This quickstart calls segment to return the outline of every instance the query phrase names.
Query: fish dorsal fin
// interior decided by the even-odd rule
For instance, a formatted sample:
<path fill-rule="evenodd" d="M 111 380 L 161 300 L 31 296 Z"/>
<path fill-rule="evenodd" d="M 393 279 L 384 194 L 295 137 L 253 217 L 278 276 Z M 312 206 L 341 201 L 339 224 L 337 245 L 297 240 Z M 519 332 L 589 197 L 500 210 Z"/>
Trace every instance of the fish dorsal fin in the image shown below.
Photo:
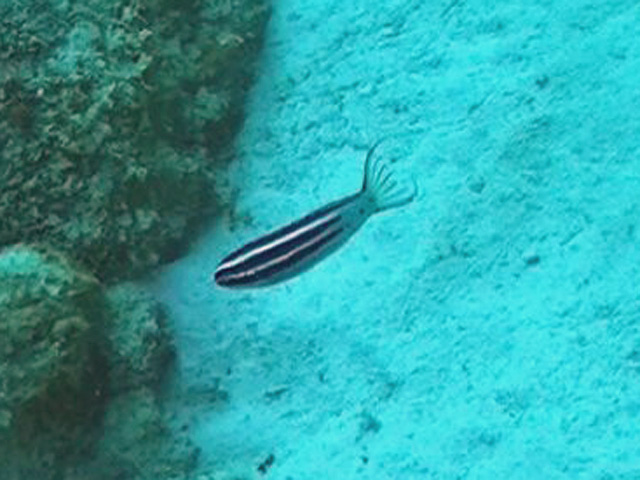
<path fill-rule="evenodd" d="M 403 206 L 411 202 L 415 197 L 417 193 L 417 189 L 415 183 L 407 179 L 400 180 L 393 170 L 389 162 L 384 160 L 381 155 L 376 154 L 377 147 L 385 140 L 378 140 L 368 152 L 366 157 L 364 177 L 362 190 L 364 194 L 369 196 L 375 205 L 375 212 Z"/>

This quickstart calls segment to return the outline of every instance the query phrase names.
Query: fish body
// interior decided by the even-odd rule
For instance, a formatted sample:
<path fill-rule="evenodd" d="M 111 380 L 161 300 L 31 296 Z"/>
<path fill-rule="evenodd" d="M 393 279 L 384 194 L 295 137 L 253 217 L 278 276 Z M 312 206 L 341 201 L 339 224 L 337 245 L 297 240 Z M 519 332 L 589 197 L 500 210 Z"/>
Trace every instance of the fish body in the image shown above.
<path fill-rule="evenodd" d="M 215 281 L 219 286 L 231 288 L 252 288 L 272 285 L 289 279 L 307 270 L 342 246 L 366 221 L 372 215 L 377 212 L 409 203 L 415 197 L 415 187 L 397 183 L 387 165 L 374 156 L 377 144 L 369 150 L 365 164 L 365 173 L 362 187 L 360 191 L 328 204 L 314 211 L 300 219 L 245 245 L 224 258 L 220 263 L 214 274 Z"/>

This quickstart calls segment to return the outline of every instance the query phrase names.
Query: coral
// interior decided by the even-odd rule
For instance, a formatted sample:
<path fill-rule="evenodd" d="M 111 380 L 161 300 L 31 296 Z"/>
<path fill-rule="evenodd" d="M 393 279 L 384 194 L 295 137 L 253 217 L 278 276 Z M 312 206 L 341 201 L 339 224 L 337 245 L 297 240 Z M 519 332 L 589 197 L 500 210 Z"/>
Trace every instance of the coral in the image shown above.
<path fill-rule="evenodd" d="M 0 461 L 7 476 L 17 451 L 22 452 L 21 463 L 17 461 L 18 478 L 30 478 L 26 472 L 41 467 L 45 470 L 50 467 L 51 458 L 78 454 L 88 445 L 76 442 L 78 438 L 93 427 L 94 421 L 99 418 L 105 398 L 106 364 L 104 357 L 103 331 L 105 312 L 102 289 L 94 277 L 57 252 L 41 247 L 16 246 L 0 252 Z"/>
<path fill-rule="evenodd" d="M 118 396 L 110 405 L 105 416 L 103 434 L 99 442 L 94 460 L 69 478 L 78 480 L 88 478 L 99 480 L 115 480 L 123 478 L 141 480 L 147 480 L 187 478 L 196 466 L 199 451 L 191 442 L 185 432 L 173 432 L 169 424 L 168 417 L 159 404 L 155 395 L 150 389 L 142 388 L 130 393 Z"/>
<path fill-rule="evenodd" d="M 82 480 L 89 478 L 100 480 L 115 480 L 125 478 L 139 480 L 186 478 L 195 467 L 198 459 L 198 450 L 191 442 L 186 430 L 175 430 L 170 424 L 170 415 L 165 412 L 160 394 L 175 357 L 170 333 L 167 327 L 167 315 L 161 305 L 144 289 L 132 283 L 126 282 L 108 289 L 106 294 L 109 316 L 109 399 L 97 438 L 96 448 L 87 461 L 79 463 L 78 467 L 65 469 L 65 478 Z"/>
<path fill-rule="evenodd" d="M 104 364 L 99 354 L 100 336 L 104 323 L 104 305 L 101 288 L 95 278 L 71 263 L 63 256 L 48 249 L 20 246 L 3 250 L 0 256 L 0 409 L 4 431 L 19 431 L 23 437 L 34 428 L 40 430 L 50 425 L 83 423 L 99 402 L 103 386 L 100 379 L 104 377 Z"/>
<path fill-rule="evenodd" d="M 174 350 L 170 335 L 167 329 L 167 319 L 165 310 L 145 290 L 130 283 L 124 283 L 107 290 L 107 300 L 112 313 L 111 318 L 110 338 L 111 350 L 109 358 L 111 380 L 109 389 L 112 395 L 143 387 L 155 388 L 161 384 L 170 368 L 174 357 Z"/>
<path fill-rule="evenodd" d="M 39 0 L 25 4 L 16 1 L 0 2 L 0 51 L 0 246 L 20 242 L 45 241 L 78 260 L 102 280 L 129 278 L 180 254 L 196 227 L 216 209 L 211 181 L 225 149 L 241 122 L 243 97 L 251 83 L 253 66 L 268 13 L 265 0 L 209 1 L 96 0 L 63 3 Z"/>
<path fill-rule="evenodd" d="M 37 478 L 41 480 L 94 478 L 108 480 L 124 478 L 149 479 L 184 477 L 197 463 L 197 449 L 191 444 L 186 431 L 173 431 L 160 402 L 160 388 L 170 369 L 174 354 L 165 312 L 152 296 L 133 284 L 124 283 L 105 290 L 92 275 L 62 254 L 45 247 L 18 245 L 0 252 L 0 461 L 3 479 Z"/>
<path fill-rule="evenodd" d="M 73 2 L 7 0 L 0 7 L 0 247 L 20 244 L 0 251 L 0 461 L 3 479 L 114 478 L 161 478 L 191 470 L 198 454 L 182 433 L 172 432 L 156 395 L 174 355 L 163 309 L 133 284 L 113 285 L 180 255 L 195 231 L 216 208 L 212 181 L 230 151 L 230 141 L 241 124 L 243 99 L 252 81 L 253 68 L 268 15 L 267 0 L 93 0 Z"/>

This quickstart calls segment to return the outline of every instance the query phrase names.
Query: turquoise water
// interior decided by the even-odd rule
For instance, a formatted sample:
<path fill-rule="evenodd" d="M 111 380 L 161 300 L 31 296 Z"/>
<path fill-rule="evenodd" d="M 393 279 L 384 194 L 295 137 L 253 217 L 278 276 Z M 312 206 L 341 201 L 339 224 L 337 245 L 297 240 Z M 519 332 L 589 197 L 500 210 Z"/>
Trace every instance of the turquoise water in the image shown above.
<path fill-rule="evenodd" d="M 18 462 L 0 470 L 0 480 L 256 480 L 557 480 L 640 480 L 640 89 L 640 4 L 630 0 L 555 0 L 487 2 L 480 0 L 390 1 L 274 0 L 268 23 L 258 1 L 222 1 L 28 2 L 24 7 L 0 0 L 2 11 L 0 65 L 0 244 L 36 241 L 63 251 L 61 255 L 21 248 L 0 252 L 0 311 L 12 314 L 0 327 L 0 463 Z M 372 216 L 341 249 L 310 270 L 282 284 L 263 289 L 231 290 L 216 287 L 211 277 L 221 259 L 237 247 L 360 188 L 366 151 L 382 137 L 394 144 L 394 168 L 417 185 L 418 195 L 409 205 Z M 44 440 L 29 444 L 30 430 L 19 427 L 25 411 L 45 426 Z M 104 352 L 94 345 L 94 319 L 108 338 Z"/>
<path fill-rule="evenodd" d="M 237 156 L 222 187 L 235 202 L 234 215 L 219 220 L 186 258 L 166 269 L 154 287 L 174 312 L 181 372 L 186 391 L 215 386 L 229 394 L 224 406 L 186 405 L 181 414 L 190 419 L 196 443 L 203 448 L 201 469 L 213 478 L 262 478 L 258 466 L 273 454 L 267 477 L 280 480 L 339 479 L 640 479 L 640 337 L 638 312 L 640 151 L 640 9 L 635 1 L 555 1 L 492 3 L 456 0 L 447 2 L 322 2 L 282 1 L 274 5 L 256 86 L 250 94 L 246 123 L 236 141 Z M 283 285 L 264 290 L 237 292 L 213 288 L 208 279 L 221 257 L 244 242 L 357 188 L 366 149 L 381 136 L 402 136 L 412 147 L 401 163 L 419 183 L 421 196 L 406 208 L 372 218 L 346 247 L 311 271 Z"/>

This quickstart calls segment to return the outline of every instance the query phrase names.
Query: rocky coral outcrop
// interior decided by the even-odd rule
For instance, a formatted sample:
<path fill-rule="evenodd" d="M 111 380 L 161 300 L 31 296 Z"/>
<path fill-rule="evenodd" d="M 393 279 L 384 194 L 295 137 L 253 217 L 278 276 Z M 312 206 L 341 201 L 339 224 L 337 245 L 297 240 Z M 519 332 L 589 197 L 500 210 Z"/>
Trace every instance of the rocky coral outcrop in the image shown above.
<path fill-rule="evenodd" d="M 145 292 L 129 283 L 117 284 L 179 255 L 193 233 L 215 209 L 212 180 L 229 150 L 230 141 L 241 124 L 243 100 L 253 78 L 253 67 L 268 16 L 268 0 L 237 0 L 226 2 L 207 0 L 90 0 L 81 3 L 45 0 L 28 3 L 11 0 L 0 3 L 0 168 L 0 249 L 0 292 L 0 460 L 2 480 L 106 479 L 184 477 L 194 466 L 198 453 L 184 432 L 174 432 L 157 392 L 171 366 L 173 348 L 164 310 Z"/>
<path fill-rule="evenodd" d="M 77 259 L 103 281 L 131 277 L 180 254 L 191 233 L 215 207 L 210 184 L 223 149 L 241 123 L 243 98 L 251 83 L 253 67 L 268 14 L 266 0 L 241 0 L 225 2 L 201 0 L 173 1 L 90 0 L 82 3 L 47 0 L 27 3 L 11 0 L 0 3 L 0 152 L 0 246 L 21 242 L 44 241 Z"/>
<path fill-rule="evenodd" d="M 79 468 L 67 470 L 67 478 L 71 480 L 84 480 L 88 478 L 99 480 L 118 480 L 122 479 L 143 480 L 178 479 L 188 478 L 197 465 L 199 450 L 191 441 L 187 431 L 175 432 L 170 425 L 170 416 L 163 408 L 156 395 L 151 389 L 144 387 L 118 396 L 109 406 L 104 418 L 103 431 L 92 460 Z"/>
<path fill-rule="evenodd" d="M 174 358 L 174 351 L 172 339 L 167 327 L 167 315 L 162 305 L 158 304 L 150 294 L 141 288 L 131 283 L 124 283 L 109 289 L 107 293 L 108 304 L 111 315 L 109 367 L 110 379 L 109 391 L 114 395 L 142 387 L 149 388 L 158 387 L 167 377 Z"/>
<path fill-rule="evenodd" d="M 52 423 L 72 423 L 84 421 L 85 416 L 94 410 L 104 390 L 103 381 L 106 364 L 99 353 L 105 312 L 102 289 L 94 277 L 62 256 L 48 249 L 19 246 L 4 250 L 0 255 L 0 414 L 2 420 L 1 429 L 18 431 L 23 434 L 35 424 L 39 429 Z"/>
<path fill-rule="evenodd" d="M 0 464 L 8 466 L 8 457 L 17 449 L 29 454 L 17 468 L 24 474 L 24 469 L 36 469 L 47 457 L 38 455 L 47 450 L 50 459 L 62 454 L 71 455 L 82 449 L 76 442 L 91 426 L 100 415 L 105 398 L 107 365 L 103 352 L 105 309 L 102 288 L 93 276 L 60 254 L 43 247 L 16 246 L 0 251 Z"/>
<path fill-rule="evenodd" d="M 191 441 L 187 431 L 174 428 L 171 424 L 171 410 L 164 405 L 162 393 L 173 367 L 174 349 L 166 310 L 146 291 L 135 283 L 126 282 L 109 288 L 105 295 L 109 317 L 108 337 L 109 341 L 109 399 L 97 438 L 93 454 L 77 468 L 68 468 L 65 473 L 70 480 L 93 478 L 97 480 L 115 480 L 125 478 L 134 480 L 157 480 L 165 478 L 187 478 L 195 467 L 198 459 L 198 450 Z"/>
<path fill-rule="evenodd" d="M 199 453 L 185 431 L 175 431 L 170 424 L 170 415 L 163 409 L 160 392 L 175 355 L 164 309 L 142 288 L 131 283 L 124 283 L 105 290 L 92 275 L 62 254 L 45 247 L 19 245 L 0 251 L 0 462 L 3 480 L 94 479 L 98 480 L 182 478 L 194 468 Z"/>

